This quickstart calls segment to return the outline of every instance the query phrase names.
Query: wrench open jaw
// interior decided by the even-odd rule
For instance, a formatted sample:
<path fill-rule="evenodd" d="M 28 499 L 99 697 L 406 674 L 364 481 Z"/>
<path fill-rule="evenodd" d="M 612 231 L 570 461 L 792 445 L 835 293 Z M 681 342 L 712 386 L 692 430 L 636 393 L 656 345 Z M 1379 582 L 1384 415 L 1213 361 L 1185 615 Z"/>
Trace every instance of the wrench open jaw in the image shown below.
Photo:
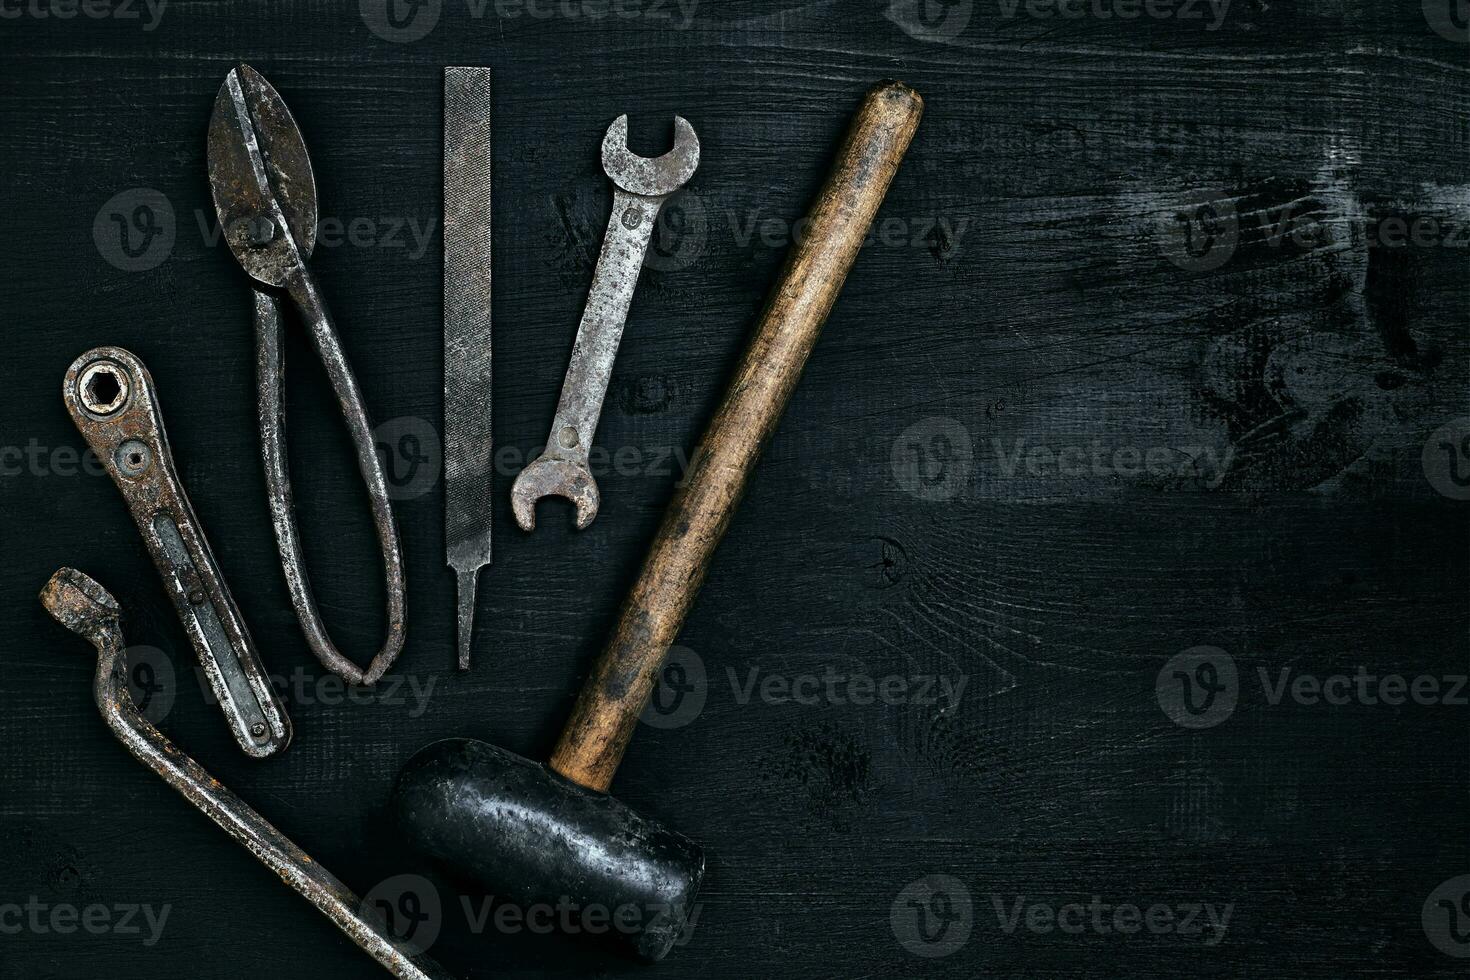
<path fill-rule="evenodd" d="M 628 115 L 624 113 L 611 123 L 602 141 L 601 158 L 604 171 L 617 186 L 631 193 L 647 197 L 666 197 L 681 188 L 694 175 L 700 160 L 700 142 L 691 124 L 681 116 L 674 116 L 675 139 L 673 148 L 657 158 L 646 158 L 633 153 L 627 146 Z"/>
<path fill-rule="evenodd" d="M 512 493 L 512 510 L 519 526 L 526 530 L 535 529 L 535 505 L 544 497 L 561 496 L 573 503 L 576 511 L 575 524 L 577 530 L 585 530 L 597 516 L 600 502 L 600 490 L 586 463 L 580 459 L 555 456 L 548 452 L 535 459 L 517 476 Z"/>
<path fill-rule="evenodd" d="M 597 516 L 601 495 L 587 461 L 632 297 L 660 210 L 666 200 L 692 177 L 699 163 L 700 144 L 693 128 L 683 117 L 674 116 L 674 148 L 657 158 L 640 157 L 627 149 L 627 115 L 614 119 L 603 139 L 601 153 L 603 169 L 615 187 L 612 210 L 545 451 L 519 474 L 511 490 L 512 512 L 523 531 L 534 530 L 536 501 L 546 496 L 562 496 L 576 504 L 576 528 L 583 531 Z"/>

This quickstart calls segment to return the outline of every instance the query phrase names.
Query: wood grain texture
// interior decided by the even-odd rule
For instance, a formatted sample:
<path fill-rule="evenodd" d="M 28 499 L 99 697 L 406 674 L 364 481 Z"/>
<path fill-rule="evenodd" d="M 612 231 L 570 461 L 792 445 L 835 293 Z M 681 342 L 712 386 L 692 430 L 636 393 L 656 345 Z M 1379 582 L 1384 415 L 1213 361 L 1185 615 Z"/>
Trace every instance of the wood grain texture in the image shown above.
<path fill-rule="evenodd" d="M 114 743 L 89 700 L 90 652 L 50 621 L 33 596 L 60 564 L 86 570 L 122 600 L 130 641 L 174 670 L 164 732 L 361 895 L 399 873 L 425 874 L 445 909 L 433 956 L 463 977 L 1322 977 L 1460 978 L 1464 966 L 1427 942 L 1420 912 L 1436 885 L 1470 870 L 1466 707 L 1271 703 L 1259 675 L 1465 674 L 1470 658 L 1466 505 L 1438 494 L 1420 462 L 1431 433 L 1470 412 L 1470 271 L 1455 235 L 1391 245 L 1381 233 L 1393 218 L 1469 221 L 1466 48 L 1432 29 L 1419 2 L 1234 0 L 1221 27 L 1178 19 L 1035 18 L 996 4 L 702 2 L 689 19 L 510 16 L 445 0 L 432 31 L 407 44 L 378 37 L 354 5 L 174 2 L 159 22 L 25 17 L 0 21 L 0 192 L 13 242 L 4 266 L 7 358 L 0 404 L 0 630 L 0 902 L 171 906 L 163 937 L 26 930 L 0 939 L 0 978 L 363 978 L 373 966 Z M 599 945 L 479 926 L 482 896 L 419 865 L 380 818 L 396 768 L 428 740 L 469 734 L 544 759 L 607 636 L 701 429 L 715 408 L 855 101 L 872 80 L 894 75 L 925 94 L 925 119 L 679 639 L 685 671 L 655 696 L 682 727 L 642 726 L 617 778 L 618 799 L 701 842 L 711 862 L 694 939 L 652 970 L 606 957 Z M 383 425 L 414 623 L 393 694 L 351 704 L 301 641 L 271 538 L 255 427 L 249 287 L 211 230 L 203 131 L 223 73 L 243 57 L 278 87 L 306 134 L 329 227 L 313 258 L 374 420 Z M 74 475 L 66 453 L 82 446 L 55 393 L 70 360 L 104 342 L 136 351 L 158 383 L 181 476 L 270 671 L 283 679 L 297 737 L 280 760 L 256 765 L 239 754 L 193 675 L 188 648 L 126 511 L 105 476 Z M 442 566 L 442 492 L 407 443 L 441 414 L 440 93 L 443 64 L 493 65 L 496 73 L 496 564 L 483 575 L 475 670 L 453 674 L 453 576 Z M 702 166 L 659 230 L 631 312 L 600 429 L 602 514 L 584 534 L 549 505 L 534 536 L 516 531 L 503 494 L 545 436 L 609 211 L 597 140 L 626 111 L 635 152 L 660 153 L 674 112 L 699 129 Z M 345 649 L 374 649 L 383 625 L 380 564 L 355 465 L 309 342 L 297 328 L 286 335 L 292 464 L 303 531 L 317 596 Z M 1091 901 L 1235 903 L 1226 939 L 1005 931 L 992 903 Z M 1185 731 L 1159 710 L 1155 682 L 1171 656 L 1201 644 L 1228 651 L 1242 679 L 1236 712 L 1215 728 Z M 971 939 L 944 958 L 915 957 L 896 940 L 891 908 L 908 885 L 935 872 L 961 880 L 973 900 Z M 799 702 L 779 684 L 838 673 L 968 680 L 958 704 Z M 114 196 L 142 186 L 169 202 L 176 234 L 152 269 L 118 268 Z M 1202 200 L 1235 209 L 1236 246 L 1213 270 L 1180 267 Z M 923 26 L 968 5 L 968 21 L 947 37 Z M 702 710 L 679 716 L 678 690 L 698 681 Z M 1171 449 L 1155 473 L 1129 459 Z"/>

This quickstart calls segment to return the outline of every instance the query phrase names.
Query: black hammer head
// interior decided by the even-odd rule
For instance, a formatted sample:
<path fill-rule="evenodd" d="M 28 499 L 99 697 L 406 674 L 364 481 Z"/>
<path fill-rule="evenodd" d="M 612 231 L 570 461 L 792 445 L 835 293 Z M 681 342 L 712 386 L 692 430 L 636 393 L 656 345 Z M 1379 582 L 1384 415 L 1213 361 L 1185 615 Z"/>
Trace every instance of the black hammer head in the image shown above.
<path fill-rule="evenodd" d="M 649 961 L 665 957 L 684 931 L 704 872 L 704 857 L 699 847 L 687 838 L 647 820 L 608 795 L 581 787 L 543 766 L 478 740 L 452 739 L 431 744 L 412 758 L 399 777 L 391 808 L 414 847 L 521 906 L 528 922 L 536 906 L 550 922 L 575 921 L 580 931 L 606 933 Z"/>

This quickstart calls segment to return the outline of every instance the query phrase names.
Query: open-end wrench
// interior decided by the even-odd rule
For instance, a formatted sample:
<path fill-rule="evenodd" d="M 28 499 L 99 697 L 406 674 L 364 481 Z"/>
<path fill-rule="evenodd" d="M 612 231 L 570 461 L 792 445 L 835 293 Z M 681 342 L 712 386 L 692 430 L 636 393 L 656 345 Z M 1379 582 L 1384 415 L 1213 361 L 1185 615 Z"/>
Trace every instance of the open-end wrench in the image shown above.
<path fill-rule="evenodd" d="M 631 301 L 659 212 L 665 201 L 691 178 L 699 163 L 700 143 L 690 123 L 676 115 L 674 148 L 652 160 L 633 154 L 627 147 L 627 115 L 621 115 L 609 126 L 600 149 L 603 169 L 614 185 L 612 211 L 545 451 L 519 474 L 511 490 L 512 511 L 520 527 L 528 531 L 535 527 L 535 505 L 540 498 L 556 494 L 574 502 L 578 530 L 587 528 L 597 515 L 601 494 L 588 465 L 588 456 Z"/>

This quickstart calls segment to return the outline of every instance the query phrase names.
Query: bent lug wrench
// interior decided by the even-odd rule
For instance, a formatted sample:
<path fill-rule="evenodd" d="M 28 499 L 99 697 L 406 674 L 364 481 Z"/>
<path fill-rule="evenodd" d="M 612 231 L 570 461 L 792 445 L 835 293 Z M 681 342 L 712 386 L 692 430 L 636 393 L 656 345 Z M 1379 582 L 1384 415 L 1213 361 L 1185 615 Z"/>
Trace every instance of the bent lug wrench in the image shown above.
<path fill-rule="evenodd" d="M 699 163 L 700 143 L 692 127 L 683 117 L 675 116 L 675 146 L 662 156 L 650 159 L 633 154 L 627 147 L 627 115 L 621 115 L 608 128 L 601 149 L 602 167 L 615 186 L 612 211 L 545 451 L 519 474 L 511 490 L 512 510 L 519 526 L 527 532 L 535 528 L 535 505 L 540 498 L 555 494 L 575 503 L 577 529 L 584 530 L 597 516 L 601 495 L 587 460 L 631 301 L 659 212 L 665 201 L 691 178 Z"/>
<path fill-rule="evenodd" d="M 399 980 L 452 980 L 436 962 L 388 935 L 382 925 L 366 915 L 358 896 L 175 746 L 139 713 L 128 688 L 119 606 L 115 598 L 89 576 L 70 568 L 61 568 L 50 578 L 39 597 L 51 617 L 95 645 L 98 657 L 93 698 L 114 736 L 134 755 L 332 921 L 341 931 Z"/>

